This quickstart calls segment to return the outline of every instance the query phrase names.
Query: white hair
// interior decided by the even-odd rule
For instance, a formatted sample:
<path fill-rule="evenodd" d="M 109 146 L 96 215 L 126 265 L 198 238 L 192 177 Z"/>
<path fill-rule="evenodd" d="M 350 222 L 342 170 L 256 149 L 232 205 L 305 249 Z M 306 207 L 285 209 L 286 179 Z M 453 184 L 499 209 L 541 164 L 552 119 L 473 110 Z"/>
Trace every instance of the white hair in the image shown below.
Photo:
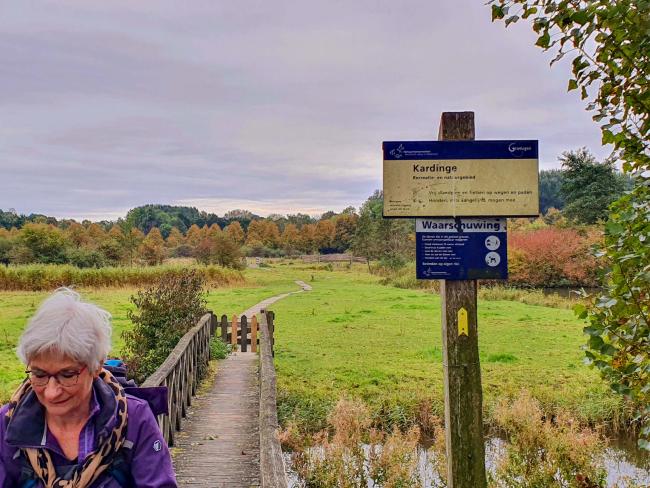
<path fill-rule="evenodd" d="M 55 352 L 69 357 L 86 365 L 92 373 L 98 371 L 109 353 L 111 346 L 111 314 L 96 305 L 82 301 L 79 294 L 67 288 L 59 288 L 41 304 L 35 315 L 30 320 L 19 341 L 16 354 L 24 364 L 28 365 L 33 358 L 44 352 Z"/>

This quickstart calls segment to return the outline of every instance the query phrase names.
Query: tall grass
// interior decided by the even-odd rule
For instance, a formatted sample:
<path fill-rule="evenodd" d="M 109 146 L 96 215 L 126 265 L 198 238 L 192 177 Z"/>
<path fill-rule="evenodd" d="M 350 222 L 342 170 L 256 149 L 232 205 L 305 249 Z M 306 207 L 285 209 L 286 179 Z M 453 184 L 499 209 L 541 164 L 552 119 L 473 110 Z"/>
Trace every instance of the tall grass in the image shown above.
<path fill-rule="evenodd" d="M 420 442 L 420 429 L 416 426 L 403 430 L 396 428 L 386 432 L 373 423 L 369 407 L 362 400 L 343 398 L 330 411 L 325 429 L 315 434 L 304 432 L 295 424 L 290 424 L 279 434 L 283 447 L 290 452 L 292 467 L 299 478 L 298 486 L 328 488 L 357 488 L 371 486 L 378 488 L 443 488 L 448 486 L 445 430 L 441 418 L 430 412 L 428 423 L 434 427 L 426 456 L 422 456 L 423 446 Z M 580 422 L 565 411 L 552 416 L 544 411 L 540 403 L 524 390 L 516 398 L 501 401 L 495 413 L 494 426 L 505 437 L 498 442 L 500 446 L 488 466 L 488 488 L 495 488 L 600 488 L 606 486 L 608 464 L 605 458 L 607 443 L 599 431 Z M 634 479 L 622 477 L 609 486 L 616 488 L 640 488 L 645 485 Z"/>
<path fill-rule="evenodd" d="M 147 286 L 165 277 L 177 276 L 184 270 L 193 269 L 211 286 L 217 287 L 243 283 L 245 279 L 242 272 L 213 265 L 207 266 L 190 266 L 168 265 L 145 267 L 115 267 L 93 268 L 79 268 L 69 265 L 48 265 L 32 264 L 32 265 L 0 267 L 0 291 L 33 291 L 52 290 L 62 286 L 95 287 Z"/>

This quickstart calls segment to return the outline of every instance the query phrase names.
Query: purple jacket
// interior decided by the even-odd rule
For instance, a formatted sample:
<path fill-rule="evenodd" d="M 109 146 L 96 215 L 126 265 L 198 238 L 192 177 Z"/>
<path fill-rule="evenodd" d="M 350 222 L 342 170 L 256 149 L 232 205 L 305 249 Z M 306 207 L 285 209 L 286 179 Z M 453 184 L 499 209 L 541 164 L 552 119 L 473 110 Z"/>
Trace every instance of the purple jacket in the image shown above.
<path fill-rule="evenodd" d="M 21 488 L 22 480 L 30 471 L 29 464 L 20 453 L 19 448 L 45 446 L 49 451 L 60 477 L 77 464 L 81 464 L 96 447 L 96 440 L 102 433 L 111 431 L 115 424 L 116 401 L 114 395 L 108 386 L 100 380 L 95 380 L 93 384 L 94 393 L 91 400 L 91 416 L 81 432 L 79 439 L 79 454 L 77 460 L 71 461 L 66 459 L 55 437 L 46 429 L 43 407 L 32 392 L 22 401 L 11 419 L 6 418 L 8 404 L 0 408 L 0 488 Z M 127 395 L 128 422 L 125 443 L 115 464 L 115 473 L 106 472 L 93 484 L 91 488 L 118 488 L 122 486 L 117 478 L 129 476 L 133 479 L 127 486 L 139 488 L 176 488 L 177 486 L 168 448 L 153 414 L 146 401 Z M 43 488 L 39 482 L 36 487 Z"/>

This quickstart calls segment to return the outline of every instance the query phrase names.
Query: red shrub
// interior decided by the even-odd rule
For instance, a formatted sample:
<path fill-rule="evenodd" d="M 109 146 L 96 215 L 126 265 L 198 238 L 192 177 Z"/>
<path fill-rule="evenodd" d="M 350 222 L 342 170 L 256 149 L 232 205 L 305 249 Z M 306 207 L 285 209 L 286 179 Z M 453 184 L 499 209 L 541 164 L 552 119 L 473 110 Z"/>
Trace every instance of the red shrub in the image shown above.
<path fill-rule="evenodd" d="M 572 228 L 545 227 L 540 229 L 512 231 L 508 237 L 509 257 L 509 279 L 513 284 L 539 287 L 568 286 L 597 286 L 597 272 L 599 263 L 590 250 L 593 245 L 600 240 L 600 232 L 595 229 L 580 230 Z"/>

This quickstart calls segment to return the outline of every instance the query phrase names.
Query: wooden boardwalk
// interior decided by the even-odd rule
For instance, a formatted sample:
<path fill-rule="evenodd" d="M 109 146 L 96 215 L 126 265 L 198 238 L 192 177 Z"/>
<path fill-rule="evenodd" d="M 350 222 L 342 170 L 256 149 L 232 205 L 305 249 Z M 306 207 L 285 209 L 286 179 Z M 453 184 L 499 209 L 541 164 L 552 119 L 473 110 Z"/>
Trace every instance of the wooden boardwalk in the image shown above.
<path fill-rule="evenodd" d="M 195 397 L 181 431 L 176 435 L 173 459 L 179 486 L 214 488 L 246 488 L 260 486 L 259 453 L 259 411 L 258 354 L 249 352 L 235 352 L 219 363 L 212 385 Z M 273 297 L 263 301 L 242 313 L 249 318 L 286 296 L 311 289 L 308 284 L 297 282 L 302 290 Z"/>

